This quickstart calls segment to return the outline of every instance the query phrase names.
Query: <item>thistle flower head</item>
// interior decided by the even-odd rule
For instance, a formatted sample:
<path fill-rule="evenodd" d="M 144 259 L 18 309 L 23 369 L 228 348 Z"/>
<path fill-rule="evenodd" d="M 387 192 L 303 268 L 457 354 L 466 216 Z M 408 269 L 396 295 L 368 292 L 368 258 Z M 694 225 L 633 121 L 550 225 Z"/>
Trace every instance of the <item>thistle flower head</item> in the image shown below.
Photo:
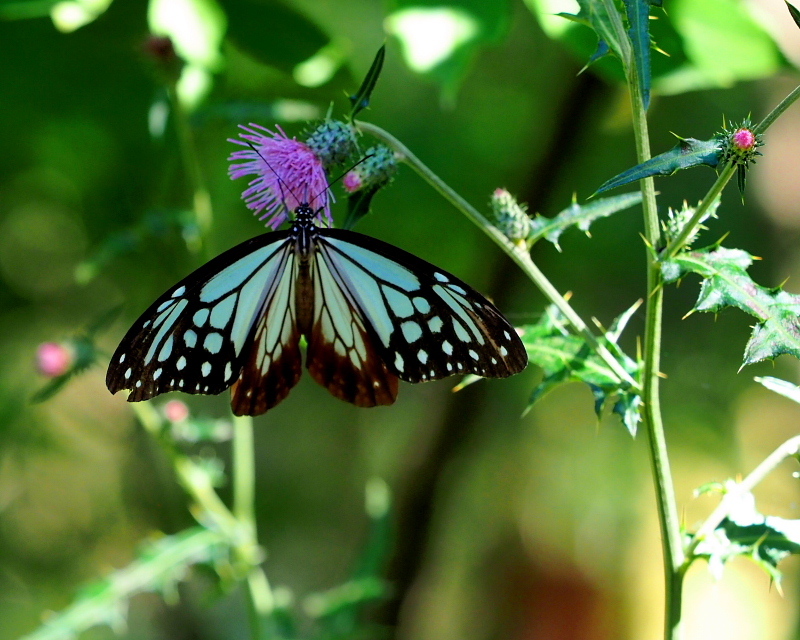
<path fill-rule="evenodd" d="M 752 129 L 752 125 L 749 118 L 737 125 L 725 127 L 720 135 L 722 142 L 721 163 L 729 162 L 737 166 L 738 180 L 738 185 L 741 193 L 744 194 L 747 168 L 756 162 L 756 156 L 762 155 L 757 148 L 763 145 L 762 135 L 755 133 Z"/>
<path fill-rule="evenodd" d="M 330 197 L 327 176 L 322 161 L 307 144 L 287 136 L 279 126 L 275 132 L 252 123 L 248 126 L 239 125 L 246 133 L 239 134 L 243 140 L 229 139 L 229 141 L 247 148 L 234 152 L 228 157 L 229 162 L 244 161 L 229 166 L 229 175 L 234 179 L 248 175 L 254 175 L 242 197 L 246 205 L 274 230 L 289 218 L 290 213 L 302 204 L 307 204 L 318 211 L 317 217 L 320 223 L 330 226 L 332 222 L 330 210 Z"/>
<path fill-rule="evenodd" d="M 50 378 L 58 377 L 67 373 L 74 365 L 76 358 L 75 349 L 67 344 L 52 342 L 46 342 L 39 345 L 36 354 L 36 363 L 38 371 L 43 375 Z"/>

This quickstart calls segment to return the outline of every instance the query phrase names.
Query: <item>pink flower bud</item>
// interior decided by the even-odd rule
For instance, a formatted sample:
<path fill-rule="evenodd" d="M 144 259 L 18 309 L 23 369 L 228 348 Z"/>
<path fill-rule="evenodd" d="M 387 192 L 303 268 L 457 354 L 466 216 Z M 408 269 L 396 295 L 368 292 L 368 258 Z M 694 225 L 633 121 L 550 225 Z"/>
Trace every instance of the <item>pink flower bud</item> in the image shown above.
<path fill-rule="evenodd" d="M 75 357 L 74 350 L 69 346 L 64 344 L 52 342 L 48 342 L 40 344 L 36 353 L 36 362 L 37 368 L 42 375 L 53 378 L 63 375 L 68 372 L 74 363 Z"/>
<path fill-rule="evenodd" d="M 360 189 L 363 185 L 363 181 L 361 176 L 356 170 L 351 170 L 344 176 L 343 181 L 343 185 L 346 191 L 352 193 Z"/>
<path fill-rule="evenodd" d="M 756 137 L 750 129 L 740 128 L 733 133 L 732 140 L 734 145 L 741 150 L 752 150 L 756 145 Z"/>
<path fill-rule="evenodd" d="M 185 421 L 189 416 L 189 408 L 185 403 L 179 400 L 171 400 L 164 405 L 163 410 L 164 416 L 171 422 L 176 423 Z"/>

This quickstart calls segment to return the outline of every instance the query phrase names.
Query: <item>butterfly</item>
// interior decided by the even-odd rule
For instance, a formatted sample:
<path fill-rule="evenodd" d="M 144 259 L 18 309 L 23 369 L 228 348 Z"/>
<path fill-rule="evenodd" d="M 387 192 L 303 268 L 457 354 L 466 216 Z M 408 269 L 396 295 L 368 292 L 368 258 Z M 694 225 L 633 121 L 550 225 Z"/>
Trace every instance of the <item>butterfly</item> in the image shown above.
<path fill-rule="evenodd" d="M 313 378 L 334 396 L 361 407 L 393 404 L 398 392 L 398 378 L 413 384 L 468 372 L 486 377 L 507 377 L 524 369 L 529 358 L 518 334 L 491 302 L 453 275 L 397 247 L 353 231 L 315 226 L 313 209 L 306 203 L 298 206 L 290 229 L 266 233 L 241 243 L 206 263 L 158 298 L 131 327 L 112 356 L 105 383 L 112 393 L 129 388 L 128 401 L 142 401 L 173 390 L 194 394 L 218 394 L 230 387 L 232 411 L 237 415 L 260 415 L 281 402 L 302 377 L 301 336 L 307 343 L 306 365 Z"/>

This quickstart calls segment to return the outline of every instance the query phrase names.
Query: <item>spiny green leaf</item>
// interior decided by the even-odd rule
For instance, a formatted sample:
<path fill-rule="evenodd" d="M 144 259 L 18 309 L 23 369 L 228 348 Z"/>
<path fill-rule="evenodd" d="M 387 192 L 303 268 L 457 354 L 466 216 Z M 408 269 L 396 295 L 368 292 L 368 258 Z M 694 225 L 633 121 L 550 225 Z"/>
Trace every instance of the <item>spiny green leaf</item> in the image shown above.
<path fill-rule="evenodd" d="M 150 544 L 140 553 L 140 557 L 125 568 L 113 573 L 105 579 L 89 585 L 80 591 L 72 604 L 60 613 L 54 615 L 35 631 L 19 640 L 63 640 L 74 637 L 86 630 L 98 625 L 107 624 L 117 628 L 124 623 L 127 604 L 134 595 L 147 591 L 158 592 L 166 590 L 167 585 L 183 578 L 187 569 L 194 564 L 214 562 L 226 553 L 227 546 L 220 534 L 204 528 L 196 527 L 175 535 L 164 537 Z"/>
<path fill-rule="evenodd" d="M 600 51 L 606 47 L 615 53 L 621 60 L 626 71 L 630 66 L 631 54 L 631 44 L 623 24 L 622 18 L 613 1 L 614 0 L 578 0 L 580 10 L 577 17 L 591 27 L 597 34 L 599 39 L 598 50 L 592 58 L 597 60 Z"/>
<path fill-rule="evenodd" d="M 586 204 L 580 205 L 574 202 L 551 219 L 539 214 L 531 221 L 531 232 L 528 239 L 530 245 L 543 238 L 554 244 L 560 252 L 559 238 L 566 229 L 574 225 L 589 235 L 588 231 L 591 223 L 600 218 L 608 216 L 637 204 L 641 201 L 641 192 L 632 192 L 627 194 L 595 200 Z"/>
<path fill-rule="evenodd" d="M 693 310 L 716 312 L 726 307 L 735 307 L 759 319 L 744 351 L 743 366 L 788 353 L 800 359 L 800 296 L 787 293 L 779 288 L 769 289 L 756 284 L 746 272 L 754 259 L 745 251 L 720 247 L 711 248 L 681 253 L 671 260 L 662 263 L 662 272 L 666 282 L 673 282 L 687 272 L 697 273 L 702 277 L 701 290 Z"/>
<path fill-rule="evenodd" d="M 738 497 L 734 508 L 713 533 L 698 544 L 695 550 L 695 556 L 707 558 L 709 568 L 716 577 L 720 576 L 725 564 L 731 559 L 737 556 L 749 557 L 758 563 L 776 582 L 780 583 L 781 575 L 777 568 L 778 563 L 788 555 L 800 553 L 800 520 L 789 520 L 773 516 L 764 516 L 756 510 L 753 493 L 745 493 Z"/>
<path fill-rule="evenodd" d="M 607 181 L 596 190 L 595 195 L 623 185 L 633 181 L 656 175 L 671 175 L 680 170 L 700 165 L 716 167 L 720 159 L 722 138 L 715 137 L 709 140 L 703 141 L 692 138 L 681 138 L 679 143 L 670 150 L 621 173 Z"/>
<path fill-rule="evenodd" d="M 352 105 L 350 116 L 351 123 L 358 113 L 369 105 L 372 92 L 376 85 L 381 72 L 385 57 L 385 45 L 382 45 L 378 51 L 358 91 L 354 95 L 350 96 L 350 101 Z"/>
<path fill-rule="evenodd" d="M 521 336 L 531 361 L 543 369 L 544 378 L 531 394 L 528 409 L 549 390 L 564 382 L 577 381 L 588 384 L 595 398 L 595 411 L 598 417 L 611 398 L 616 398 L 613 410 L 619 414 L 630 433 L 635 435 L 639 419 L 638 408 L 641 401 L 591 349 L 584 339 L 569 332 L 565 319 L 552 304 L 537 324 L 521 327 Z M 619 349 L 616 342 L 625 324 L 632 314 L 632 310 L 628 310 L 617 319 L 612 326 L 612 330 L 605 333 L 601 340 L 608 349 L 614 354 L 625 369 L 635 378 L 638 374 L 639 366 Z"/>
<path fill-rule="evenodd" d="M 649 0 L 624 0 L 629 26 L 628 34 L 632 43 L 633 59 L 635 61 L 636 75 L 639 91 L 641 95 L 645 110 L 648 108 L 650 99 L 651 67 L 650 55 L 651 41 L 649 26 L 649 10 L 650 4 Z"/>

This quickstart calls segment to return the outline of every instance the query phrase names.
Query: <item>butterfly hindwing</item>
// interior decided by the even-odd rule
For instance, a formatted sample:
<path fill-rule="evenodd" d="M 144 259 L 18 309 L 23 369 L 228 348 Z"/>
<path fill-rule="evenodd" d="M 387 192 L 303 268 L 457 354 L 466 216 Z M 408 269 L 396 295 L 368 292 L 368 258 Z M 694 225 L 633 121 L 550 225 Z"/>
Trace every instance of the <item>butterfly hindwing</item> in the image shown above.
<path fill-rule="evenodd" d="M 307 366 L 311 374 L 318 383 L 325 387 L 336 397 L 362 407 L 393 404 L 398 391 L 398 380 L 385 365 L 374 343 L 374 333 L 366 328 L 366 320 L 346 283 L 341 281 L 337 273 L 332 272 L 323 252 L 317 251 L 312 262 L 313 310 L 313 320 L 308 340 Z"/>
<path fill-rule="evenodd" d="M 486 298 L 454 276 L 417 257 L 391 245 L 354 232 L 329 229 L 319 232 L 317 251 L 342 288 L 354 299 L 353 303 L 366 321 L 377 350 L 389 370 L 403 380 L 416 383 L 463 373 L 471 373 L 488 377 L 507 377 L 522 370 L 527 365 L 527 354 L 519 336 L 500 313 Z"/>
<path fill-rule="evenodd" d="M 178 390 L 190 393 L 217 394 L 229 387 L 238 377 L 246 358 L 259 313 L 275 288 L 287 256 L 293 248 L 286 231 L 262 235 L 247 241 L 216 257 L 178 283 L 163 295 L 135 322 L 114 353 L 107 374 L 106 383 L 111 393 L 130 388 L 129 401 L 144 400 L 168 391 Z"/>

